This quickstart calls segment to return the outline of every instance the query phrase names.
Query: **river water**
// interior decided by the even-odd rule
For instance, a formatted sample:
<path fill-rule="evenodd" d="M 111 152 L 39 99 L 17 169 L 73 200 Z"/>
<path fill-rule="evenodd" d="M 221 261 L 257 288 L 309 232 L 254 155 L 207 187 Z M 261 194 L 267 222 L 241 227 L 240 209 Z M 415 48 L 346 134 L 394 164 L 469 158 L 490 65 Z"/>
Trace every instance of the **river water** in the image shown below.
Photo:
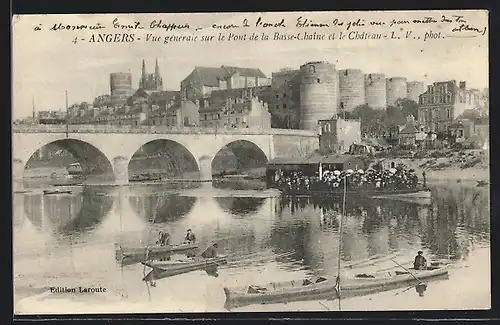
<path fill-rule="evenodd" d="M 298 279 L 313 275 L 336 276 L 342 201 L 304 198 L 291 200 L 273 196 L 266 191 L 248 191 L 238 196 L 230 189 L 214 189 L 210 183 L 183 189 L 172 185 L 114 187 L 87 187 L 76 190 L 70 195 L 44 196 L 37 192 L 14 195 L 13 244 L 15 313 L 123 313 L 224 311 L 224 286 L 256 284 Z M 449 279 L 430 283 L 423 298 L 413 290 L 392 292 L 344 300 L 342 310 L 415 309 L 449 309 L 490 308 L 490 228 L 489 189 L 463 184 L 432 186 L 432 204 L 421 204 L 389 200 L 346 197 L 344 227 L 341 254 L 343 262 L 361 260 L 373 255 L 398 253 L 397 261 L 401 264 L 411 262 L 417 250 L 423 250 L 427 259 L 449 260 L 452 266 Z M 115 258 L 117 246 L 134 246 L 155 242 L 159 230 L 169 230 L 172 243 L 181 242 L 188 227 L 193 230 L 202 249 L 217 241 L 220 252 L 234 257 L 225 268 L 219 268 L 217 277 L 198 271 L 158 280 L 154 288 L 141 280 L 147 271 L 142 264 L 123 264 Z M 242 307 L 233 311 L 337 310 L 337 302 L 318 301 Z M 81 287 L 106 288 L 106 292 L 83 294 L 50 294 L 50 287 Z M 394 268 L 394 262 L 387 261 L 377 265 L 377 269 Z"/>

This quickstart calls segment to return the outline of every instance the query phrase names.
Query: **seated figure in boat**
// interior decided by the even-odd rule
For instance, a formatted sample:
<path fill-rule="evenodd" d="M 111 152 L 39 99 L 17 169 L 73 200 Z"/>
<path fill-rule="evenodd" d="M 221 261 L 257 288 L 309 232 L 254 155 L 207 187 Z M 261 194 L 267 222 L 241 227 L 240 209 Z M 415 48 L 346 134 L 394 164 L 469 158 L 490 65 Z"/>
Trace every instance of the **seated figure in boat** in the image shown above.
<path fill-rule="evenodd" d="M 425 270 L 427 267 L 427 261 L 423 255 L 423 253 L 422 251 L 418 251 L 416 258 L 415 256 L 414 265 L 414 269 L 417 270 Z"/>
<path fill-rule="evenodd" d="M 165 246 L 169 245 L 170 237 L 169 233 L 168 232 L 160 231 L 159 234 L 159 238 L 157 242 L 160 246 Z"/>
<path fill-rule="evenodd" d="M 196 237 L 194 233 L 193 233 L 191 229 L 188 229 L 187 232 L 185 239 L 185 242 L 191 244 L 191 243 L 195 243 L 196 241 Z"/>
<path fill-rule="evenodd" d="M 214 245 L 208 247 L 201 255 L 204 258 L 213 258 L 217 257 L 217 250 L 218 246 L 217 243 L 212 244 Z"/>

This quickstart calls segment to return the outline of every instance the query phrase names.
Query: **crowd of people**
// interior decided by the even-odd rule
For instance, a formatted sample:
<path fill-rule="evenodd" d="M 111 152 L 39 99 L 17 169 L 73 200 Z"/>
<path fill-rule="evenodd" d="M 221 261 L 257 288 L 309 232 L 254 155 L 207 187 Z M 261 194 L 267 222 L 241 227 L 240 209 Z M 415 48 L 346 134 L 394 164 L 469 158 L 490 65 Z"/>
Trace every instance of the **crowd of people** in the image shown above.
<path fill-rule="evenodd" d="M 282 170 L 279 175 L 277 183 L 278 187 L 292 192 L 325 191 L 343 191 L 345 182 L 346 191 L 354 191 L 363 190 L 367 191 L 386 190 L 400 190 L 417 188 L 419 180 L 414 169 L 406 169 L 402 165 L 397 168 L 391 168 L 387 170 L 379 169 L 356 170 L 348 169 L 344 171 L 336 170 L 331 171 L 327 170 L 323 171 L 320 178 L 319 172 L 312 176 L 306 175 L 302 172 L 298 171 L 286 174 Z M 425 187 L 425 173 L 423 173 L 423 182 Z"/>

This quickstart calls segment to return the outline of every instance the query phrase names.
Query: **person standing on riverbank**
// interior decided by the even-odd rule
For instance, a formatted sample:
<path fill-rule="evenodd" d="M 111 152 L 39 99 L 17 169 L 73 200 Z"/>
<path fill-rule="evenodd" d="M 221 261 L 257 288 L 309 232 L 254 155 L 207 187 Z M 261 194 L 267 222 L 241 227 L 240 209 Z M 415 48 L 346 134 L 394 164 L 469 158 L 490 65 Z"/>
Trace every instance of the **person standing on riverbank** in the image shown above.
<path fill-rule="evenodd" d="M 422 173 L 423 181 L 423 186 L 426 187 L 426 174 L 425 169 Z"/>

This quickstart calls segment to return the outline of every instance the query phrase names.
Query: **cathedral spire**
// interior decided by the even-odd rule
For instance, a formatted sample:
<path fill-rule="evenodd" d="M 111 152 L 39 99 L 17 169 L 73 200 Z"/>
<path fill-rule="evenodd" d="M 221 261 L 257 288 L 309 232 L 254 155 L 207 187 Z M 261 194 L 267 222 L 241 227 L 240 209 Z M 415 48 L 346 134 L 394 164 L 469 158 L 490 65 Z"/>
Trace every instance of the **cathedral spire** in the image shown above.
<path fill-rule="evenodd" d="M 156 57 L 155 68 L 154 76 L 155 82 L 155 89 L 158 90 L 162 90 L 163 88 L 163 82 L 160 74 L 159 67 L 158 59 Z"/>
<path fill-rule="evenodd" d="M 143 58 L 142 63 L 142 71 L 141 78 L 139 84 L 139 88 L 145 88 L 146 82 L 146 77 L 147 79 L 146 72 L 146 68 L 145 61 Z"/>
<path fill-rule="evenodd" d="M 156 78 L 159 78 L 160 74 L 159 71 L 159 67 L 158 60 L 156 57 L 155 68 L 155 74 Z"/>

